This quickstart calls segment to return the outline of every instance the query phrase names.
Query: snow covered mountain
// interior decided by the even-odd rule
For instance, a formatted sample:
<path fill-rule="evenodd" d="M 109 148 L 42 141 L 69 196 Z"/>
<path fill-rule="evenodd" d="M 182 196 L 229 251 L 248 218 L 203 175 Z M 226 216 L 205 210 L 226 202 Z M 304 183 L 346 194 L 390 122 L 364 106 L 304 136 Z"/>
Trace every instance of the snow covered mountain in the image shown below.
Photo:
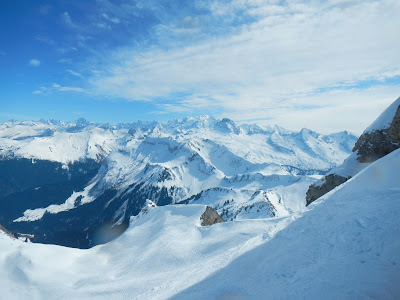
<path fill-rule="evenodd" d="M 307 210 L 287 217 L 237 220 L 204 227 L 200 225 L 200 217 L 206 207 L 201 205 L 172 205 L 160 207 L 148 207 L 147 212 L 132 218 L 130 227 L 123 235 L 110 243 L 83 250 L 50 245 L 26 243 L 12 239 L 0 231 L 0 289 L 2 298 L 7 299 L 243 299 L 322 299 L 398 299 L 400 295 L 400 221 L 398 217 L 400 213 L 400 149 L 374 162 L 340 187 L 311 204 Z"/>
<path fill-rule="evenodd" d="M 304 128 L 299 132 L 292 132 L 276 126 L 265 128 L 255 125 L 237 125 L 229 119 L 218 120 L 207 116 L 170 121 L 166 123 L 96 124 L 81 119 L 73 123 L 65 123 L 57 121 L 23 122 L 7 122 L 0 125 L 0 222 L 10 231 L 33 234 L 34 241 L 85 248 L 107 241 L 124 231 L 128 226 L 130 216 L 138 214 L 148 198 L 159 205 L 186 203 L 206 204 L 215 208 L 227 220 L 285 216 L 293 212 L 304 209 L 304 197 L 307 187 L 318 178 L 342 162 L 350 154 L 357 137 L 347 132 L 323 135 Z"/>

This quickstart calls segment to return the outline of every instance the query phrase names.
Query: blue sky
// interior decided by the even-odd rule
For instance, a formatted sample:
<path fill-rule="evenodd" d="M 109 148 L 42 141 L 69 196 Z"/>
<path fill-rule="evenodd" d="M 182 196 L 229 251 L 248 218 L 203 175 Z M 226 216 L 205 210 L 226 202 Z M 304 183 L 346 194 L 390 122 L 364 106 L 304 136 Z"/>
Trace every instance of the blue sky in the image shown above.
<path fill-rule="evenodd" d="M 290 129 L 310 128 L 322 132 L 330 132 L 344 129 L 359 133 L 387 106 L 400 96 L 400 42 L 398 38 L 400 4 L 398 0 L 365 1 L 331 0 L 325 1 L 303 0 L 284 1 L 278 0 L 227 0 L 157 1 L 153 0 L 29 1 L 0 1 L 0 121 L 15 119 L 19 120 L 56 119 L 70 121 L 82 117 L 99 122 L 132 122 L 138 120 L 165 120 L 209 113 L 217 118 L 228 117 L 238 122 L 256 122 L 262 124 L 277 124 Z"/>

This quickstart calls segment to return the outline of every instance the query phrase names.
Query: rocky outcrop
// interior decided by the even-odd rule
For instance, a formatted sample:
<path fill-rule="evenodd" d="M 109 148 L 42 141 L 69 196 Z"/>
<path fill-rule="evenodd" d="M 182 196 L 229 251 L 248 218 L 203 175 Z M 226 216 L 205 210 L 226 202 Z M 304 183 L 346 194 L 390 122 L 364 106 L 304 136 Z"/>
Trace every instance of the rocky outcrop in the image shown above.
<path fill-rule="evenodd" d="M 343 177 L 339 175 L 335 174 L 329 174 L 324 178 L 324 182 L 322 184 L 318 183 L 310 185 L 310 186 L 306 194 L 306 204 L 307 206 L 314 201 L 320 197 L 324 195 L 335 188 L 336 187 L 350 179 L 350 177 Z"/>
<path fill-rule="evenodd" d="M 360 137 L 356 143 L 352 151 L 357 153 L 357 160 L 362 163 L 368 163 L 373 162 L 399 148 L 400 148 L 400 105 L 397 109 L 393 119 L 388 128 L 376 129 L 368 132 L 364 132 Z"/>
<path fill-rule="evenodd" d="M 218 223 L 222 223 L 226 221 L 219 215 L 215 209 L 209 206 L 207 206 L 205 212 L 201 215 L 200 220 L 202 221 L 201 225 L 204 226 L 212 225 Z"/>
<path fill-rule="evenodd" d="M 362 163 L 371 163 L 384 156 L 399 148 L 400 148 L 400 143 L 393 138 L 390 133 L 390 129 L 384 129 L 380 130 L 376 130 L 363 134 L 356 143 L 354 149 L 353 147 L 353 152 L 357 152 L 357 160 Z"/>
<path fill-rule="evenodd" d="M 395 142 L 400 143 L 400 106 L 399 106 L 396 111 L 394 118 L 389 128 L 389 132 L 388 130 L 389 135 Z"/>
<path fill-rule="evenodd" d="M 400 97 L 371 125 L 372 129 L 368 129 L 360 136 L 352 150 L 356 155 L 355 156 L 358 163 L 371 163 L 379 159 L 395 150 L 400 148 Z M 333 171 L 322 179 L 322 181 L 311 185 L 310 186 L 306 194 L 306 204 L 307 206 L 314 201 L 339 185 L 347 181 L 351 176 L 345 177 L 335 173 L 335 169 Z M 394 112 L 395 110 L 394 117 L 392 117 Z"/>

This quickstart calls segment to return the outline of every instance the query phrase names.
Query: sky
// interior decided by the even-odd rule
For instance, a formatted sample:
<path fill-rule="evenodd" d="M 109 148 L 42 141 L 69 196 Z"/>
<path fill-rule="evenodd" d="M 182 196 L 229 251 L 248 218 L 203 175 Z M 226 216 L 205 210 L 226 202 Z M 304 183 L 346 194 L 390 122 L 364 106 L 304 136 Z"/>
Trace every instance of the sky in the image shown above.
<path fill-rule="evenodd" d="M 227 117 L 239 123 L 275 124 L 294 130 L 308 128 L 324 133 L 346 130 L 359 134 L 389 105 L 400 96 L 400 0 L 291 0 L 97 0 L 77 1 L 59 0 L 47 1 L 5 0 L 0 2 L 0 121 L 52 119 L 70 121 L 83 117 L 91 121 L 118 123 L 155 120 L 159 121 L 207 114 L 219 118 Z"/>

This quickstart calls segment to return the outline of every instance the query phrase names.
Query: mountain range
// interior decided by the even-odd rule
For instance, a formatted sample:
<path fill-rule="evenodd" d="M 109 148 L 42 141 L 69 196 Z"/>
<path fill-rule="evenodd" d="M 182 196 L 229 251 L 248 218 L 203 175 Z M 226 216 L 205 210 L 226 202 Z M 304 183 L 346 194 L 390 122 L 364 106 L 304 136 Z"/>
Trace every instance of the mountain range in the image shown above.
<path fill-rule="evenodd" d="M 400 104 L 400 97 L 364 132 L 354 145 L 350 145 L 347 160 L 327 172 L 320 168 L 304 168 L 275 164 L 273 169 L 267 167 L 259 169 L 262 164 L 246 159 L 254 168 L 248 171 L 249 181 L 240 174 L 226 174 L 223 167 L 218 168 L 214 166 L 212 151 L 203 152 L 203 146 L 197 145 L 199 157 L 208 153 L 209 164 L 215 167 L 211 177 L 218 178 L 214 172 L 224 173 L 216 188 L 223 188 L 221 182 L 235 183 L 231 193 L 254 188 L 266 194 L 265 202 L 274 204 L 276 215 L 266 215 L 263 210 L 248 213 L 240 212 L 227 221 L 207 226 L 203 223 L 205 214 L 212 209 L 204 204 L 213 204 L 222 215 L 228 204 L 238 201 L 236 197 L 219 208 L 219 200 L 201 193 L 198 199 L 175 201 L 170 206 L 159 200 L 160 205 L 148 199 L 144 201 L 138 213 L 130 216 L 127 230 L 113 241 L 87 249 L 80 249 L 29 242 L 26 236 L 18 238 L 0 226 L 0 295 L 7 299 L 186 299 L 398 299 L 400 295 L 400 220 L 400 150 L 397 144 Z M 344 182 L 333 187 L 306 205 L 306 191 L 323 186 L 331 174 L 345 175 Z M 178 158 L 166 152 L 148 151 L 152 164 L 175 171 L 174 166 L 182 165 Z M 86 172 L 86 160 L 71 162 L 47 161 L 46 169 L 54 163 L 59 163 L 61 173 L 66 170 L 72 181 L 75 176 Z M 104 165 L 115 150 L 99 161 L 91 159 L 100 166 L 93 178 L 107 177 L 108 171 Z M 96 198 L 65 211 L 44 212 L 55 217 L 100 201 Z M 312 133 L 313 139 L 307 143 L 325 149 L 326 136 Z M 77 193 L 83 198 L 92 197 L 91 190 L 98 184 L 92 178 L 82 191 Z M 45 161 L 36 157 L 17 157 L 19 154 L 4 160 L 20 160 L 39 165 Z M 268 144 L 268 137 L 261 142 L 257 139 L 270 134 L 258 133 L 250 136 L 262 145 Z M 224 136 L 233 139 L 245 134 L 241 126 L 238 131 Z M 215 135 L 215 145 L 223 137 L 213 128 L 206 136 Z M 239 146 L 243 152 L 255 151 L 251 143 Z M 304 131 L 293 133 L 286 131 L 289 140 L 303 135 Z M 120 157 L 135 157 L 129 152 L 117 152 Z M 177 177 L 172 176 L 158 182 L 161 186 Z M 115 166 L 122 167 L 125 161 L 114 159 Z M 14 223 L 38 224 L 33 219 Z M 234 151 L 225 140 L 227 152 Z M 168 142 L 162 149 L 174 149 Z M 276 179 L 263 182 L 268 175 Z M 149 175 L 148 184 L 155 184 Z M 206 146 L 210 139 L 199 144 Z M 185 167 L 193 171 L 189 162 Z M 234 206 L 235 211 L 240 211 L 240 206 Z M 266 151 L 265 157 L 274 153 Z M 73 165 L 77 174 L 71 172 Z M 284 181 L 290 178 L 297 181 Z"/>
<path fill-rule="evenodd" d="M 216 209 L 225 220 L 234 220 L 285 216 L 305 208 L 304 196 L 309 185 L 343 162 L 350 153 L 357 139 L 353 134 L 346 132 L 323 135 L 305 128 L 296 133 L 277 126 L 239 125 L 228 119 L 217 120 L 209 116 L 200 116 L 160 123 L 154 122 L 138 122 L 130 124 L 98 124 L 82 119 L 69 123 L 51 120 L 18 122 L 12 121 L 0 124 L 0 224 L 12 232 L 31 235 L 33 241 L 82 248 L 86 248 L 109 241 L 122 233 L 128 226 L 130 217 L 139 213 L 149 198 L 158 205 L 194 203 L 208 205 Z"/>

